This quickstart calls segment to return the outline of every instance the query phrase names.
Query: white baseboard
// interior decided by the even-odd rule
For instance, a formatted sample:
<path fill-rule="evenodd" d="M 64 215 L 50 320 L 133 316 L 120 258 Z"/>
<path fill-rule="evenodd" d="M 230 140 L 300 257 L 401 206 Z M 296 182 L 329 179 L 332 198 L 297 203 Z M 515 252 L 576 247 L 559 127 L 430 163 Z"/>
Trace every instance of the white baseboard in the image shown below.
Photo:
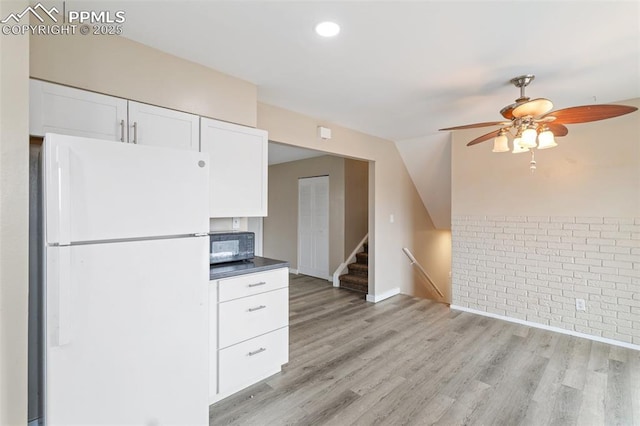
<path fill-rule="evenodd" d="M 612 339 L 587 334 L 561 328 L 514 318 L 491 313 L 455 305 L 450 305 L 451 310 L 457 310 L 502 320 L 541 329 L 591 340 L 640 351 L 640 345 L 636 345 Z"/>
<path fill-rule="evenodd" d="M 366 299 L 369 302 L 376 303 L 394 296 L 401 293 L 399 288 L 394 288 L 383 293 L 374 295 L 370 294 L 367 294 Z"/>
<path fill-rule="evenodd" d="M 289 270 L 291 274 L 299 275 L 298 269 L 294 269 L 290 268 Z"/>

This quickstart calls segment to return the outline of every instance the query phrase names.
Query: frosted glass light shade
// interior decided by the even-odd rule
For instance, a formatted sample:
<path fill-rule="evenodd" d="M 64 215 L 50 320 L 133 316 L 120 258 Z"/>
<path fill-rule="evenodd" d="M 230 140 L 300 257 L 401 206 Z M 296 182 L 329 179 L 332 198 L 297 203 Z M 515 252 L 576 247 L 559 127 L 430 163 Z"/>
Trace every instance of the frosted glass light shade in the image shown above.
<path fill-rule="evenodd" d="M 530 127 L 525 130 L 522 134 L 522 139 L 520 143 L 523 147 L 529 148 L 533 148 L 536 147 L 536 143 L 537 131 L 533 128 Z"/>
<path fill-rule="evenodd" d="M 538 137 L 539 143 L 538 149 L 545 149 L 552 148 L 558 146 L 558 145 L 555 140 L 555 138 L 553 134 L 550 130 L 546 130 L 542 132 L 541 132 Z"/>
<path fill-rule="evenodd" d="M 528 152 L 529 150 L 528 148 L 523 146 L 522 143 L 522 138 L 520 137 L 516 137 L 513 142 L 513 149 L 512 153 L 516 154 L 521 153 Z"/>
<path fill-rule="evenodd" d="M 494 140 L 494 146 L 492 152 L 496 152 L 498 153 L 503 152 L 507 152 L 509 151 L 508 140 L 507 136 L 503 134 L 499 134 Z"/>

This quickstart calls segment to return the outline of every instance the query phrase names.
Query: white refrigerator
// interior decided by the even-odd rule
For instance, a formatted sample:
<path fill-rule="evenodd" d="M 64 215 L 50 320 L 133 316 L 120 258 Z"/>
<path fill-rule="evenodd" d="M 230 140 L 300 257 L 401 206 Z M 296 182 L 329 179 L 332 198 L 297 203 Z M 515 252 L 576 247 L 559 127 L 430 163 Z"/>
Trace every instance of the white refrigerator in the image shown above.
<path fill-rule="evenodd" d="M 203 425 L 208 424 L 208 211 L 208 156 L 197 152 L 183 151 L 51 134 L 46 134 L 42 152 L 43 216 L 44 221 L 43 322 L 42 405 L 45 425 L 171 425 Z"/>

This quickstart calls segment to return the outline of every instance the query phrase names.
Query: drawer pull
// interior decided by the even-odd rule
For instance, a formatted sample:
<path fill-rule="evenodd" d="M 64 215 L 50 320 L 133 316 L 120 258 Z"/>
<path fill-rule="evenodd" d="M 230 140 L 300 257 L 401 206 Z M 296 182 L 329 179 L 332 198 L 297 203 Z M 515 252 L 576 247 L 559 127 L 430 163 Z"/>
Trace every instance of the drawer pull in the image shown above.
<path fill-rule="evenodd" d="M 262 281 L 264 282 L 252 283 L 254 284 L 249 284 L 248 287 L 255 287 L 265 285 L 268 283 L 266 282 Z"/>
<path fill-rule="evenodd" d="M 265 351 L 266 351 L 266 348 L 261 348 L 255 351 L 251 352 L 248 353 L 248 356 L 253 356 Z"/>
<path fill-rule="evenodd" d="M 260 305 L 260 306 L 253 308 L 249 308 L 248 311 L 251 312 L 257 311 L 262 309 L 266 308 L 266 305 Z"/>

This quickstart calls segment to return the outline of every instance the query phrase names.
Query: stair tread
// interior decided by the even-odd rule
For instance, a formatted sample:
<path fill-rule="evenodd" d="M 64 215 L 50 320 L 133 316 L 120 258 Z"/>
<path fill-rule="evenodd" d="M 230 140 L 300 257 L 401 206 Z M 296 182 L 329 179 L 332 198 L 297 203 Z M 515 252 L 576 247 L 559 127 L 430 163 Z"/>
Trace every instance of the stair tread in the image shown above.
<path fill-rule="evenodd" d="M 344 274 L 339 277 L 340 281 L 343 281 L 358 284 L 364 284 L 368 285 L 368 278 L 366 277 L 350 274 Z"/>
<path fill-rule="evenodd" d="M 365 252 L 361 252 L 356 254 L 357 263 L 368 263 L 368 253 Z"/>
<path fill-rule="evenodd" d="M 340 288 L 344 288 L 347 289 L 362 292 L 368 292 L 368 280 L 359 280 L 358 277 L 354 277 L 347 275 L 342 275 L 340 281 Z"/>
<path fill-rule="evenodd" d="M 368 272 L 368 264 L 355 262 L 348 265 L 349 270 L 350 269 L 359 270 L 367 270 Z"/>

